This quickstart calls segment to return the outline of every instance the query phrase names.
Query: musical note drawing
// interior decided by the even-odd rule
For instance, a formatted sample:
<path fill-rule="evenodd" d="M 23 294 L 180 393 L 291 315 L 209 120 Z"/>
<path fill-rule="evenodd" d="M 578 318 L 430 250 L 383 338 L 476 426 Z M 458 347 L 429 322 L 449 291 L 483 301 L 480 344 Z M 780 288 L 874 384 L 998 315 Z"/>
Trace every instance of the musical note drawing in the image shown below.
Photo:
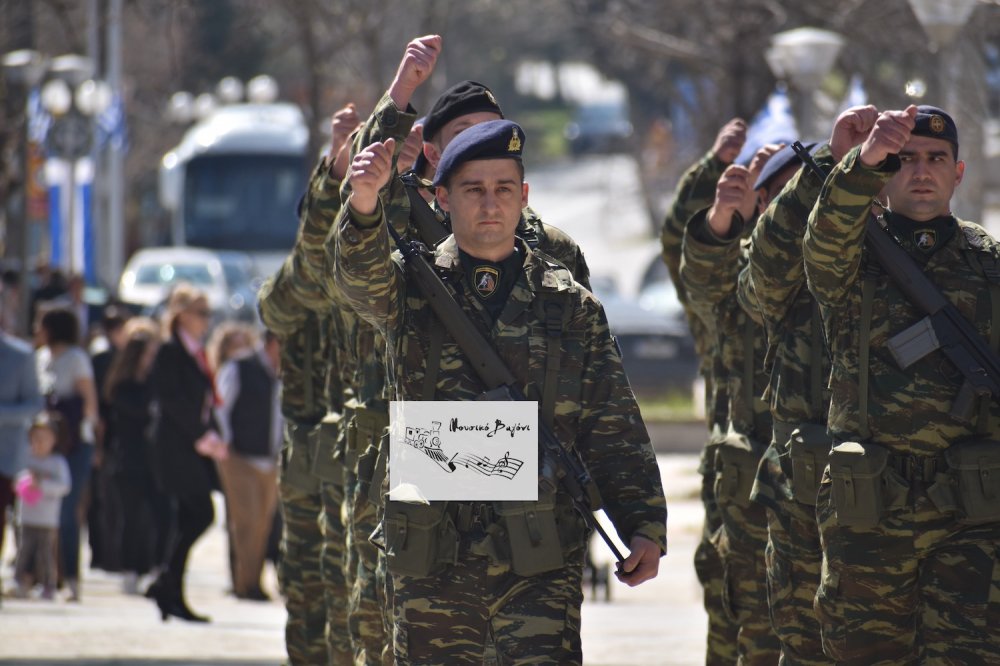
<path fill-rule="evenodd" d="M 513 479 L 523 464 L 521 460 L 509 457 L 509 453 L 505 454 L 503 458 L 495 463 L 490 461 L 489 457 L 468 453 L 457 455 L 455 462 L 470 470 L 486 476 L 494 476 Z"/>
<path fill-rule="evenodd" d="M 510 457 L 509 450 L 495 463 L 490 460 L 489 456 L 481 456 L 470 453 L 455 453 L 449 458 L 443 449 L 440 436 L 441 421 L 432 421 L 432 428 L 406 427 L 404 442 L 425 454 L 446 473 L 453 473 L 460 466 L 484 476 L 499 477 L 512 480 L 523 465 L 523 461 Z"/>

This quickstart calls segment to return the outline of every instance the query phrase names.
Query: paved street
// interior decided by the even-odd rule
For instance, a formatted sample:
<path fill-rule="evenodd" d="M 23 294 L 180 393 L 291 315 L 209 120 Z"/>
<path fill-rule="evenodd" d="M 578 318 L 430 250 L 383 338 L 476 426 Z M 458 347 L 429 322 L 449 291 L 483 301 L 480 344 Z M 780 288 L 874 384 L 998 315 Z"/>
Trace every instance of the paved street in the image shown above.
<path fill-rule="evenodd" d="M 4 599 L 0 614 L 0 663 L 38 666 L 52 664 L 133 664 L 140 665 L 193 664 L 279 664 L 283 657 L 283 607 L 276 602 L 264 603 L 238 601 L 224 593 L 229 581 L 225 568 L 225 535 L 220 520 L 193 550 L 187 588 L 192 607 L 213 617 L 210 625 L 197 625 L 171 620 L 163 624 L 150 600 L 122 595 L 118 576 L 90 571 L 85 574 L 82 604 Z M 700 592 L 691 563 L 701 521 L 695 454 L 659 455 L 660 466 L 668 496 L 670 553 L 662 562 L 660 577 L 634 590 L 614 581 L 611 602 L 588 598 L 583 611 L 583 644 L 587 665 L 650 665 L 696 664 L 700 659 L 706 620 L 700 606 Z M 10 534 L 2 557 L 4 588 L 10 590 L 13 541 Z M 267 585 L 270 592 L 276 590 L 273 575 L 269 570 Z M 604 557 L 603 545 L 595 549 L 596 557 Z"/>

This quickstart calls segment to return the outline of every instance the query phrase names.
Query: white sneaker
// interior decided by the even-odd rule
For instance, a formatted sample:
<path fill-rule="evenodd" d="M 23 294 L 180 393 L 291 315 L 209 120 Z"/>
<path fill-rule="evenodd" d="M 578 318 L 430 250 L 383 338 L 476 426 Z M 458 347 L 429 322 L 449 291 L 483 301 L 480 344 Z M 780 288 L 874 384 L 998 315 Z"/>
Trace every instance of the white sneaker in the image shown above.
<path fill-rule="evenodd" d="M 135 596 L 139 595 L 138 576 L 136 572 L 125 572 L 122 581 L 122 590 L 124 594 L 131 596 Z"/>

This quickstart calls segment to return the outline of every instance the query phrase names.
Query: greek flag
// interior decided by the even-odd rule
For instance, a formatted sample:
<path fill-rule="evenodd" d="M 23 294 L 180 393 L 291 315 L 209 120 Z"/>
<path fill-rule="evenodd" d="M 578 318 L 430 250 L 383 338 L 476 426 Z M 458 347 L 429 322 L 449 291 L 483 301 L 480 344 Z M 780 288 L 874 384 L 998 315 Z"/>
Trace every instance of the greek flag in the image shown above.
<path fill-rule="evenodd" d="M 748 127 L 747 138 L 742 151 L 736 159 L 736 163 L 745 165 L 749 163 L 756 151 L 768 143 L 780 143 L 789 144 L 798 138 L 798 132 L 792 111 L 790 101 L 783 87 L 779 86 L 770 96 L 762 110 L 758 112 Z"/>
<path fill-rule="evenodd" d="M 28 138 L 31 142 L 44 145 L 47 135 L 52 123 L 52 118 L 48 111 L 42 106 L 40 88 L 33 88 L 29 94 L 27 112 L 28 116 L 27 121 Z"/>
<path fill-rule="evenodd" d="M 96 117 L 97 135 L 97 146 L 99 151 L 109 144 L 113 150 L 127 152 L 128 148 L 128 132 L 124 105 L 120 94 L 114 92 L 111 104 Z"/>

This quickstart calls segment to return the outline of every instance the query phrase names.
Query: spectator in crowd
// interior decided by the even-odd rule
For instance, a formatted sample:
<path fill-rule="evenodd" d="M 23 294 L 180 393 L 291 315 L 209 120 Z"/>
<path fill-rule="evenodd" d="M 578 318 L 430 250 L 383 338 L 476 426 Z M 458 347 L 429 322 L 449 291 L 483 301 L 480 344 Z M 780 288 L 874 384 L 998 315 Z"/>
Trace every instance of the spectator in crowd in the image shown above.
<path fill-rule="evenodd" d="M 120 549 L 118 545 L 122 508 L 117 501 L 117 494 L 108 461 L 114 456 L 113 446 L 116 440 L 110 410 L 110 403 L 104 390 L 109 369 L 114 359 L 125 344 L 124 327 L 130 312 L 117 306 L 107 306 L 102 314 L 103 349 L 92 356 L 92 363 L 98 395 L 98 411 L 99 415 L 94 462 L 91 476 L 87 518 L 89 543 L 91 548 L 91 568 L 98 568 L 108 571 L 117 571 L 120 567 Z"/>
<path fill-rule="evenodd" d="M 183 594 L 183 579 L 190 550 L 199 537 L 210 527 L 214 519 L 211 492 L 219 486 L 212 458 L 224 447 L 218 435 L 213 413 L 216 400 L 213 377 L 207 359 L 203 342 L 208 331 L 211 313 L 206 294 L 189 284 L 179 283 L 169 297 L 164 321 L 166 337 L 157 354 L 151 377 L 154 398 L 158 405 L 158 418 L 154 429 L 152 455 L 154 474 L 176 504 L 176 531 L 169 550 L 165 568 L 145 594 L 157 603 L 163 621 L 172 616 L 192 622 L 208 622 L 209 618 L 196 614 L 188 607 Z"/>
<path fill-rule="evenodd" d="M 31 347 L 0 328 L 0 552 L 3 552 L 7 510 L 14 503 L 14 479 L 16 474 L 25 467 L 28 450 L 27 429 L 32 417 L 42 409 L 43 403 L 39 390 L 35 360 Z"/>
<path fill-rule="evenodd" d="M 21 278 L 19 273 L 12 269 L 5 269 L 0 277 L 0 329 L 16 335 L 20 329 L 20 305 L 22 301 Z"/>
<path fill-rule="evenodd" d="M 206 346 L 209 363 L 213 373 L 218 373 L 221 367 L 233 358 L 239 355 L 243 355 L 252 350 L 255 344 L 256 336 L 254 329 L 246 324 L 237 322 L 224 322 L 215 327 Z M 228 541 L 228 562 L 230 578 L 230 590 L 235 594 L 237 586 L 236 575 L 236 563 L 235 542 L 231 537 Z M 230 522 L 232 512 L 229 506 L 229 497 L 224 492 L 226 526 L 228 534 L 232 534 Z"/>
<path fill-rule="evenodd" d="M 35 582 L 42 584 L 41 598 L 49 600 L 54 599 L 57 579 L 56 544 L 59 530 L 62 499 L 71 491 L 70 469 L 65 458 L 55 451 L 61 425 L 58 415 L 42 412 L 34 421 L 29 431 L 30 450 L 25 468 L 18 477 L 16 484 L 19 500 L 18 527 L 20 535 L 15 571 L 16 589 L 13 596 L 20 598 L 28 597 Z M 38 581 L 33 580 L 36 573 L 39 577 Z"/>
<path fill-rule="evenodd" d="M 69 465 L 72 483 L 70 491 L 63 497 L 59 526 L 59 559 L 62 575 L 69 590 L 69 601 L 80 600 L 80 507 L 89 478 L 94 453 L 95 431 L 98 415 L 97 396 L 91 363 L 87 354 L 79 345 L 79 329 L 76 316 L 72 311 L 62 308 L 55 308 L 44 312 L 40 319 L 37 338 L 43 345 L 37 352 L 36 359 L 41 390 L 50 409 L 59 413 L 64 423 L 67 434 L 59 443 L 58 452 L 64 456 Z"/>
<path fill-rule="evenodd" d="M 160 344 L 159 330 L 153 320 L 142 317 L 131 320 L 122 327 L 122 349 L 115 356 L 102 387 L 103 400 L 108 406 L 108 416 L 114 443 L 106 460 L 121 515 L 114 541 L 117 545 L 123 573 L 123 591 L 131 596 L 138 593 L 138 579 L 163 563 L 170 520 L 169 505 L 157 487 L 150 464 L 150 431 L 152 423 L 152 389 L 149 378 Z"/>
<path fill-rule="evenodd" d="M 272 332 L 266 332 L 262 345 L 244 350 L 221 366 L 217 383 L 221 402 L 216 411 L 221 436 L 229 450 L 228 455 L 217 461 L 226 501 L 231 551 L 235 557 L 234 593 L 237 598 L 264 601 L 270 598 L 261 590 L 260 579 L 277 501 L 277 457 L 281 444 L 283 427 L 280 409 L 278 372 L 279 366 L 280 342 Z"/>

